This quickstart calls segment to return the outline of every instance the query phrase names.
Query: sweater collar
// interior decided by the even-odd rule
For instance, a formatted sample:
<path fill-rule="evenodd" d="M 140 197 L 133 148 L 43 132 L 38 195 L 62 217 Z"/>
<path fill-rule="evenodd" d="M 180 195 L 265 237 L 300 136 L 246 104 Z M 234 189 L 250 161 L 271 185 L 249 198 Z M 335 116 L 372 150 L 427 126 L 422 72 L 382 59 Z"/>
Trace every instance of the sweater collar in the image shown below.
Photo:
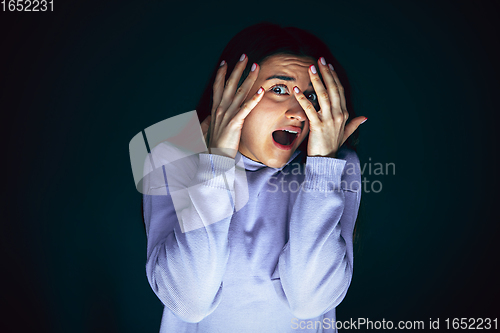
<path fill-rule="evenodd" d="M 245 170 L 252 171 L 256 171 L 265 168 L 267 168 L 276 172 L 280 171 L 293 160 L 302 152 L 298 150 L 296 150 L 292 155 L 288 161 L 283 167 L 279 168 L 273 168 L 268 166 L 264 164 L 253 160 L 245 156 L 238 151 L 237 154 L 236 160 L 242 159 L 244 163 L 245 169 Z"/>

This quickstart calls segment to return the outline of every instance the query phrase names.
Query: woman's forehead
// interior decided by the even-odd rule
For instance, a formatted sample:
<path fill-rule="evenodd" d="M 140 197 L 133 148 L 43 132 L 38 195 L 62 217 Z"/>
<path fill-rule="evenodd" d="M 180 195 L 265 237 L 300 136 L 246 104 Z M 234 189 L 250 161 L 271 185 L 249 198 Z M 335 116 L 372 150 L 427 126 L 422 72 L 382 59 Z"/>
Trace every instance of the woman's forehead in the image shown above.
<path fill-rule="evenodd" d="M 261 65 L 261 71 L 269 72 L 282 71 L 284 70 L 293 73 L 302 74 L 307 73 L 308 68 L 311 64 L 315 64 L 315 60 L 311 57 L 299 56 L 284 54 L 278 54 L 270 57 L 265 60 Z"/>

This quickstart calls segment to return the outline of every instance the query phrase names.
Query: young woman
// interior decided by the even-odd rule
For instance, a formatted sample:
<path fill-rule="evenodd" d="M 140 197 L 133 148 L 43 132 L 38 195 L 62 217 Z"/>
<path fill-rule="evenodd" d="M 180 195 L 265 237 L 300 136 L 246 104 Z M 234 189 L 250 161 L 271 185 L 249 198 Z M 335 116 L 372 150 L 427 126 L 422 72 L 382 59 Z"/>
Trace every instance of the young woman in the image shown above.
<path fill-rule="evenodd" d="M 335 308 L 343 299 L 351 282 L 353 265 L 353 232 L 361 196 L 359 161 L 353 148 L 354 140 L 347 141 L 366 117 L 352 117 L 352 110 L 344 88 L 348 80 L 339 73 L 340 66 L 325 45 L 318 38 L 298 28 L 285 28 L 269 23 L 262 23 L 245 29 L 234 37 L 225 49 L 197 109 L 207 148 L 206 152 L 171 162 L 176 152 L 170 145 L 160 144 L 152 152 L 156 165 L 163 165 L 160 185 L 145 181 L 144 214 L 148 239 L 147 275 L 153 290 L 165 306 L 160 332 L 335 332 Z"/>

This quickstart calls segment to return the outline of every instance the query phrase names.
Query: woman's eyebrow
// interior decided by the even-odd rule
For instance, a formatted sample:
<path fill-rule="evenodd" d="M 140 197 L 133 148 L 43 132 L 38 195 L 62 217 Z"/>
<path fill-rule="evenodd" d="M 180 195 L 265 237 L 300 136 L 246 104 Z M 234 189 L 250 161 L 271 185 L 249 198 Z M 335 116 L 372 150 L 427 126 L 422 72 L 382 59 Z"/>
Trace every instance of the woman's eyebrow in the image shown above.
<path fill-rule="evenodd" d="M 273 75 L 268 78 L 265 80 L 280 79 L 278 80 L 291 81 L 295 81 L 297 80 L 293 77 L 281 75 Z"/>
<path fill-rule="evenodd" d="M 285 81 L 295 81 L 297 80 L 293 77 L 282 75 L 272 75 L 266 79 L 266 81 L 268 80 L 277 79 Z M 312 86 L 312 84 L 313 83 L 309 82 L 309 86 Z"/>

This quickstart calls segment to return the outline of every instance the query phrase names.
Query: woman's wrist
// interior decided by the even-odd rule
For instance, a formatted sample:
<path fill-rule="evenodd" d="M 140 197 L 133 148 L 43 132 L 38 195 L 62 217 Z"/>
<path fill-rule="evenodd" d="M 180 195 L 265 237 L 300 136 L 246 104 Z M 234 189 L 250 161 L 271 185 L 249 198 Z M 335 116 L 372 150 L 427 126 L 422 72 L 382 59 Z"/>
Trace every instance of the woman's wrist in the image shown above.
<path fill-rule="evenodd" d="M 345 160 L 334 158 L 330 158 L 323 156 L 308 156 L 306 162 L 305 188 L 323 191 L 331 191 L 340 188 L 340 184 L 342 175 L 346 162 Z"/>

